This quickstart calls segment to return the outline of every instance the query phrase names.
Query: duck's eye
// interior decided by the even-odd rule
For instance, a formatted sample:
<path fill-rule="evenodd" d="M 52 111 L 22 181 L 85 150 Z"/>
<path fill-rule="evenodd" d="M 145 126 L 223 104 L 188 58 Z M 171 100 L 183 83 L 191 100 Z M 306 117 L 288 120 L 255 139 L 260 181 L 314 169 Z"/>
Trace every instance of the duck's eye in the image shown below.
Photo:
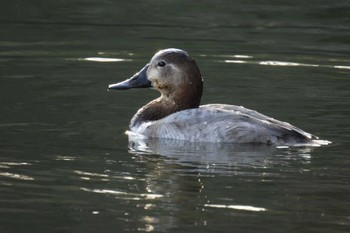
<path fill-rule="evenodd" d="M 163 67 L 167 64 L 163 61 L 159 61 L 161 62 L 158 62 L 158 66 L 161 67 Z"/>

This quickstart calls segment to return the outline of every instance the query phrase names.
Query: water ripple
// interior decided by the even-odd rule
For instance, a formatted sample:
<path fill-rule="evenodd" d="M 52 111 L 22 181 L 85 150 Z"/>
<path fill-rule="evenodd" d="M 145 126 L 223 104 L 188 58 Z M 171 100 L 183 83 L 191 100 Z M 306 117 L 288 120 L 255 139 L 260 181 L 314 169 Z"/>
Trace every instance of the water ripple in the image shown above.
<path fill-rule="evenodd" d="M 24 180 L 34 180 L 34 178 L 29 176 L 19 174 L 6 172 L 2 172 L 1 174 L 0 172 L 0 176 L 11 178 L 15 179 Z"/>
<path fill-rule="evenodd" d="M 117 196 L 120 199 L 135 200 L 139 200 L 143 199 L 147 200 L 151 200 L 164 197 L 160 194 L 144 193 L 139 193 L 141 194 L 126 192 L 118 191 L 114 190 L 102 189 L 92 189 L 81 187 L 83 188 L 79 188 L 83 191 L 94 193 L 103 194 L 108 194 Z"/>
<path fill-rule="evenodd" d="M 296 62 L 276 61 L 269 61 L 271 60 L 263 61 L 256 61 L 238 60 L 227 59 L 223 61 L 226 63 L 230 63 L 245 64 L 254 64 L 268 66 L 279 66 L 298 67 L 316 67 L 325 68 L 344 69 L 350 69 L 350 66 L 334 65 L 326 65 L 314 64 L 300 63 Z"/>
<path fill-rule="evenodd" d="M 208 207 L 216 208 L 233 209 L 237 210 L 254 211 L 256 212 L 261 211 L 267 211 L 267 209 L 266 208 L 250 206 L 246 205 L 231 205 L 213 204 L 206 204 L 203 206 Z"/>
<path fill-rule="evenodd" d="M 133 61 L 130 59 L 118 58 L 114 58 L 98 57 L 88 57 L 84 58 L 80 58 L 77 60 L 81 61 L 85 61 L 100 62 L 124 62 Z"/>

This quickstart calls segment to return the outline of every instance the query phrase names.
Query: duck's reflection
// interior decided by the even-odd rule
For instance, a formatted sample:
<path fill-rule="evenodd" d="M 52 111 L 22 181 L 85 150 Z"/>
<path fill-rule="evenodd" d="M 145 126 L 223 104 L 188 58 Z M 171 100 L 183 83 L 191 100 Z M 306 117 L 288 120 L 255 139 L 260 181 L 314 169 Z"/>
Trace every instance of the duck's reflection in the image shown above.
<path fill-rule="evenodd" d="M 242 215 L 253 212 L 268 211 L 268 206 L 263 206 L 260 198 L 264 198 L 264 193 L 262 196 L 256 195 L 257 188 L 264 183 L 274 182 L 275 178 L 282 176 L 281 169 L 289 169 L 295 162 L 303 164 L 310 162 L 310 148 L 279 149 L 274 147 L 259 145 L 200 143 L 192 143 L 178 140 L 148 139 L 129 133 L 129 152 L 133 154 L 135 161 L 144 175 L 145 189 L 147 193 L 159 195 L 160 198 L 150 201 L 144 200 L 137 205 L 145 210 L 139 220 L 145 224 L 137 229 L 143 231 L 151 231 L 155 230 L 164 231 L 183 225 L 204 226 L 210 223 L 210 215 L 218 211 L 237 211 L 236 215 Z M 244 196 L 245 202 L 237 201 Z"/>

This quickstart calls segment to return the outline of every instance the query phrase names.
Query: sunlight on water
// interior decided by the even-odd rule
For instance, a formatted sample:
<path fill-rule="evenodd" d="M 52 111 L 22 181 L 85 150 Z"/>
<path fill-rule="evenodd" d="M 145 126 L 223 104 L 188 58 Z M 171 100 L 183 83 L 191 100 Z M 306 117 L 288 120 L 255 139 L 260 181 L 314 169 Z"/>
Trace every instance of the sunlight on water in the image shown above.
<path fill-rule="evenodd" d="M 93 177 L 106 178 L 110 178 L 126 180 L 133 180 L 136 178 L 129 176 L 121 176 L 111 175 L 103 174 L 93 173 L 77 170 L 75 170 L 74 173 L 81 175 L 83 179 L 90 179 L 85 176 Z M 105 180 L 109 180 L 107 179 L 102 179 Z"/>
<path fill-rule="evenodd" d="M 350 66 L 334 66 L 334 68 L 341 69 L 350 69 Z"/>
<path fill-rule="evenodd" d="M 319 67 L 319 65 L 309 64 L 298 63 L 292 62 L 273 61 L 261 61 L 263 62 L 259 62 L 258 64 L 263 65 L 280 66 L 304 66 L 315 67 Z"/>
<path fill-rule="evenodd" d="M 31 163 L 23 162 L 0 162 L 0 167 L 1 165 L 6 166 L 23 166 L 32 165 Z"/>
<path fill-rule="evenodd" d="M 2 172 L 1 174 L 0 172 L 0 176 L 11 178 L 15 179 L 24 180 L 34 180 L 34 178 L 29 176 L 18 174 L 6 172 Z"/>
<path fill-rule="evenodd" d="M 61 161 L 59 160 L 66 161 L 74 161 L 76 158 L 72 156 L 58 156 L 57 155 L 56 160 Z"/>
<path fill-rule="evenodd" d="M 86 176 L 101 177 L 105 177 L 103 178 L 109 177 L 108 175 L 104 174 L 93 173 L 81 171 L 79 170 L 77 170 L 73 171 L 77 174 Z"/>
<path fill-rule="evenodd" d="M 115 58 L 96 57 L 89 57 L 85 58 L 80 58 L 77 60 L 85 61 L 102 62 L 127 62 L 132 61 L 131 59 Z"/>
<path fill-rule="evenodd" d="M 34 178 L 30 176 L 20 174 L 9 172 L 0 172 L 0 176 L 14 179 L 21 180 L 34 180 Z M 20 166 L 27 166 L 32 165 L 31 163 L 23 162 L 0 162 L 0 168 L 4 169 L 8 169 Z"/>
<path fill-rule="evenodd" d="M 123 199 L 136 200 L 140 200 L 142 199 L 147 200 L 151 200 L 164 197 L 160 194 L 143 193 L 137 194 L 139 193 L 134 193 L 118 191 L 113 190 L 101 189 L 93 189 L 83 188 L 82 186 L 81 190 L 88 192 L 96 193 L 101 194 L 108 194 L 117 196 L 119 198 Z"/>
<path fill-rule="evenodd" d="M 229 205 L 213 204 L 206 204 L 203 206 L 208 207 L 216 208 L 233 209 L 237 210 L 254 211 L 267 211 L 267 209 L 259 207 L 250 206 L 242 205 Z"/>
<path fill-rule="evenodd" d="M 255 61 L 243 60 L 239 60 L 225 59 L 224 62 L 227 63 L 247 64 L 252 64 L 268 66 L 279 66 L 298 67 L 315 67 L 326 68 L 345 69 L 350 69 L 350 66 L 336 65 L 326 65 L 314 64 L 300 63 L 296 62 L 276 61 Z M 234 55 L 231 57 L 244 58 L 253 58 L 248 56 L 244 57 L 243 55 Z"/>

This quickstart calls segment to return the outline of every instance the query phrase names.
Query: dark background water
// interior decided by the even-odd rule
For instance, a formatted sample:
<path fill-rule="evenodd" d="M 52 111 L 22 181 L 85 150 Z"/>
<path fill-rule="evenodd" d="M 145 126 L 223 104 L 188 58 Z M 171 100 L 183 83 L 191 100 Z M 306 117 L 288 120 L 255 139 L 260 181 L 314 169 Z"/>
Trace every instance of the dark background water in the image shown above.
<path fill-rule="evenodd" d="M 1 1 L 0 9 L 0 232 L 133 232 L 137 231 L 180 232 L 348 232 L 350 225 L 349 177 L 350 106 L 350 1 L 158 1 L 94 1 L 90 0 L 58 1 Z M 141 142 L 128 149 L 128 139 L 124 132 L 137 109 L 159 94 L 146 90 L 107 93 L 106 89 L 108 84 L 126 79 L 143 66 L 157 50 L 174 46 L 187 50 L 197 61 L 205 80 L 205 88 L 202 103 L 223 103 L 241 105 L 293 124 L 334 143 L 329 146 L 317 148 L 282 149 L 260 146 L 193 144 L 164 141 Z"/>

